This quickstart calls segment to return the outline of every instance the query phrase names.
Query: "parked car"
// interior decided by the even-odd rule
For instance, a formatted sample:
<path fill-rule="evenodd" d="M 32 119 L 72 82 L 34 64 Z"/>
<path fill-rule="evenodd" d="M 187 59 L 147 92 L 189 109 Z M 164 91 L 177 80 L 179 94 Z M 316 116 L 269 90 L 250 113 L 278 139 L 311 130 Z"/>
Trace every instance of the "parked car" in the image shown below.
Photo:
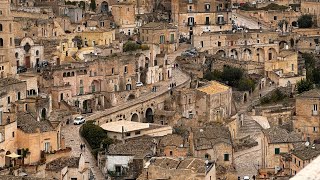
<path fill-rule="evenodd" d="M 79 116 L 75 118 L 74 121 L 74 125 L 79 125 L 85 123 L 85 118 L 81 116 Z"/>
<path fill-rule="evenodd" d="M 190 57 L 195 55 L 190 52 L 183 52 L 182 51 L 181 56 L 186 57 Z"/>
<path fill-rule="evenodd" d="M 136 87 L 140 87 L 144 85 L 143 84 L 142 82 L 136 82 Z"/>
<path fill-rule="evenodd" d="M 18 66 L 17 69 L 17 73 L 22 73 L 27 71 L 27 68 L 23 66 Z"/>

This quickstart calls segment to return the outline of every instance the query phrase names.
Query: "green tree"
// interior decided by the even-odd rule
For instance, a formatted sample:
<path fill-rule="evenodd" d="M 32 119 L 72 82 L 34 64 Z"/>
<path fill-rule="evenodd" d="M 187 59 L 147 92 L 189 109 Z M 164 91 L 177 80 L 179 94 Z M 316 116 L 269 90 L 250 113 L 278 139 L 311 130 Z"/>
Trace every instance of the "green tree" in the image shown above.
<path fill-rule="evenodd" d="M 95 0 L 91 0 L 90 5 L 91 10 L 95 11 L 96 9 L 96 4 Z"/>
<path fill-rule="evenodd" d="M 87 141 L 92 149 L 96 149 L 100 148 L 101 142 L 106 139 L 108 139 L 108 138 L 107 134 L 105 130 L 99 126 L 96 125 L 92 123 L 87 123 L 83 125 L 82 129 L 81 134 Z"/>
<path fill-rule="evenodd" d="M 299 29 L 300 28 L 310 28 L 312 27 L 314 22 L 313 21 L 312 16 L 308 14 L 307 14 L 300 16 L 297 22 L 298 22 Z"/>
<path fill-rule="evenodd" d="M 244 74 L 242 69 L 228 66 L 225 66 L 223 69 L 222 76 L 222 80 L 227 84 L 233 87 L 237 87 L 240 79 L 242 78 L 243 74 Z"/>
<path fill-rule="evenodd" d="M 311 90 L 313 87 L 313 83 L 307 80 L 304 79 L 300 81 L 297 83 L 297 89 L 298 93 L 300 93 Z"/>
<path fill-rule="evenodd" d="M 255 87 L 255 83 L 252 79 L 248 78 L 242 78 L 242 80 L 241 78 L 239 82 L 238 89 L 241 91 L 250 91 L 254 89 Z"/>
<path fill-rule="evenodd" d="M 126 42 L 123 46 L 123 51 L 126 52 L 131 51 L 135 51 L 141 48 L 141 46 L 140 45 L 135 43 L 136 42 L 130 41 Z"/>

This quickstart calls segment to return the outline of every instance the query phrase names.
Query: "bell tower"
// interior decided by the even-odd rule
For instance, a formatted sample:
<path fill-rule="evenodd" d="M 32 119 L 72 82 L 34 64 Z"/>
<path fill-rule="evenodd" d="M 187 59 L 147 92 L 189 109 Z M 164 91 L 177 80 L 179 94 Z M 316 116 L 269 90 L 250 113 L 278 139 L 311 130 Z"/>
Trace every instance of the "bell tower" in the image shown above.
<path fill-rule="evenodd" d="M 13 17 L 11 16 L 10 5 L 10 1 L 8 0 L 0 0 L 0 78 L 8 77 L 8 76 L 16 74 L 17 70 L 17 63 L 14 57 L 14 50 L 15 46 L 14 43 L 13 22 Z"/>

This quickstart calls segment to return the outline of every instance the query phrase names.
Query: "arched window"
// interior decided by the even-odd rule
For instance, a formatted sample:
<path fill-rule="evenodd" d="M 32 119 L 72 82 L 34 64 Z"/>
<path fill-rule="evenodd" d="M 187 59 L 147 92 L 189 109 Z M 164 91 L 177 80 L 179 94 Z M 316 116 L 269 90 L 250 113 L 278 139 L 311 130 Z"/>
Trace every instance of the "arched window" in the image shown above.
<path fill-rule="evenodd" d="M 15 54 L 16 59 L 17 58 L 18 58 L 19 55 L 17 51 Z"/>
<path fill-rule="evenodd" d="M 36 50 L 36 54 L 38 57 L 39 53 L 39 50 Z"/>
<path fill-rule="evenodd" d="M 0 38 L 0 47 L 3 47 L 4 43 L 3 42 L 3 38 Z"/>
<path fill-rule="evenodd" d="M 3 27 L 1 23 L 0 26 L 0 31 L 3 31 Z"/>

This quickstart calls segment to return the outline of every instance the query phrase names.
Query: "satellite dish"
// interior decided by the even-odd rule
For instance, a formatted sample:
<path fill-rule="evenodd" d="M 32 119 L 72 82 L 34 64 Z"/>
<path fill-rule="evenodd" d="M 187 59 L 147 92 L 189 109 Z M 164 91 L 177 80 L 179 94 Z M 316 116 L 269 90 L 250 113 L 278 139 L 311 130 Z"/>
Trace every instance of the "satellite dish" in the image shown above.
<path fill-rule="evenodd" d="M 307 147 L 311 144 L 307 141 L 306 143 L 305 143 L 306 148 Z"/>

